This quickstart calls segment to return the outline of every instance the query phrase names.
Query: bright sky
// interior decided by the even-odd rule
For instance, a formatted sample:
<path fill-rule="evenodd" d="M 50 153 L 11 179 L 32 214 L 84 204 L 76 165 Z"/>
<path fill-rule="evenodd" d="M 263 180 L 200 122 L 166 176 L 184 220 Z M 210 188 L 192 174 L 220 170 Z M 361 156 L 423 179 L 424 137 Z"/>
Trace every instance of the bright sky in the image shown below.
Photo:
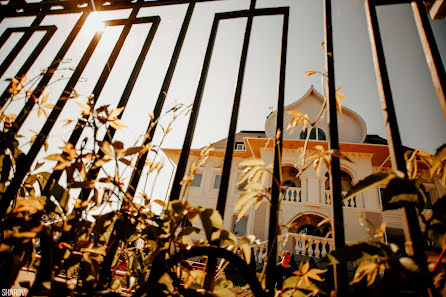
<path fill-rule="evenodd" d="M 409 5 L 395 5 L 378 8 L 378 15 L 403 144 L 434 152 L 437 147 L 446 142 L 446 126 L 432 84 Z M 365 120 L 369 134 L 377 134 L 386 139 L 373 66 L 363 1 L 351 0 L 336 0 L 333 4 L 336 86 L 343 86 L 343 93 L 350 99 L 344 104 L 358 113 Z M 198 148 L 227 136 L 246 19 L 246 18 L 221 21 L 217 37 L 192 147 Z M 264 130 L 265 117 L 276 107 L 279 69 L 280 46 L 283 18 L 279 16 L 263 16 L 254 19 L 244 84 L 238 130 Z M 114 137 L 132 145 L 147 128 L 149 112 L 153 110 L 186 11 L 187 5 L 178 6 L 140 9 L 139 17 L 160 15 L 161 22 L 123 117 L 128 126 Z M 320 77 L 303 78 L 306 70 L 323 70 L 323 53 L 319 46 L 323 39 L 323 9 L 321 0 L 257 0 L 257 8 L 283 6 L 290 6 L 290 20 L 287 62 L 285 103 L 289 104 L 303 96 L 312 83 L 318 91 L 322 91 Z M 191 104 L 194 99 L 214 14 L 220 12 L 248 9 L 248 0 L 227 0 L 218 2 L 197 4 L 166 101 L 166 109 L 177 103 Z M 150 24 L 140 24 L 133 27 L 99 99 L 99 105 L 108 104 L 115 106 L 119 100 L 145 38 L 150 28 Z M 82 96 L 90 94 L 123 27 L 108 27 L 82 76 L 83 80 L 75 88 Z M 80 15 L 74 14 L 66 16 L 48 16 L 42 24 L 55 25 L 59 28 L 42 55 L 38 57 L 27 77 L 32 77 L 49 65 Z M 75 68 L 97 28 L 97 19 L 112 19 L 127 18 L 130 10 L 109 13 L 100 13 L 90 18 L 66 56 L 66 66 Z M 67 118 L 76 118 L 81 110 L 75 102 L 68 102 L 50 136 L 50 151 L 54 151 L 68 139 L 71 126 L 62 127 Z M 43 33 L 36 33 L 0 80 L 0 92 L 7 88 L 4 80 L 15 75 L 26 57 L 42 37 Z M 164 143 L 165 147 L 181 147 L 187 125 L 187 119 L 179 119 Z M 446 63 L 446 20 L 431 22 L 443 62 Z M 34 114 L 26 122 L 19 133 L 30 136 L 30 130 L 39 131 L 45 119 Z M 28 26 L 33 18 L 27 17 L 19 19 L 5 19 L 0 25 L 0 34 L 8 27 Z M 22 34 L 18 33 L 12 36 L 0 50 L 0 62 L 5 58 Z M 55 103 L 66 84 L 66 80 L 49 87 L 50 103 Z M 166 185 L 172 173 L 168 164 L 160 180 Z M 10 112 L 18 113 L 23 103 L 10 105 Z M 164 190 L 154 193 L 162 198 L 165 194 Z"/>

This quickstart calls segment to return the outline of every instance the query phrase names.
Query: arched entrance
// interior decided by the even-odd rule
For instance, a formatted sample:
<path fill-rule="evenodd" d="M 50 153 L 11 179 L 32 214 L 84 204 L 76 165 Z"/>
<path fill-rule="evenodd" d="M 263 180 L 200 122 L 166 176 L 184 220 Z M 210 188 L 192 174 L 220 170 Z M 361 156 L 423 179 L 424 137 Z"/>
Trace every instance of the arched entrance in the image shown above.
<path fill-rule="evenodd" d="M 322 237 L 326 236 L 331 237 L 330 233 L 331 227 L 330 223 L 327 219 L 327 217 L 321 214 L 314 212 L 305 212 L 300 214 L 299 214 L 291 221 L 290 226 L 291 226 L 288 230 L 288 232 L 293 233 L 298 233 L 313 236 L 318 236 Z"/>
<path fill-rule="evenodd" d="M 293 233 L 289 236 L 293 239 L 288 243 L 288 248 L 298 255 L 301 256 L 318 257 L 317 258 L 325 256 L 331 249 L 330 245 L 331 239 L 331 224 L 327 216 L 314 212 L 305 212 L 297 215 L 291 222 L 289 226 L 288 232 Z"/>

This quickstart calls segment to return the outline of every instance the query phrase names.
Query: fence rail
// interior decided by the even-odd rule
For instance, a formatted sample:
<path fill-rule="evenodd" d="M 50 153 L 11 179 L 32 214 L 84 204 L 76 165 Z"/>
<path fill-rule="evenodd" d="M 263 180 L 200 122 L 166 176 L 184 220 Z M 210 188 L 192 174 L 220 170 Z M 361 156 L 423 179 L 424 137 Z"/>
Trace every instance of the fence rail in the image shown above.
<path fill-rule="evenodd" d="M 82 1 L 47 1 L 28 3 L 24 1 L 12 0 L 0 7 L 0 20 L 30 16 L 35 17 L 29 27 L 7 28 L 0 37 L 0 49 L 14 33 L 23 33 L 16 44 L 7 55 L 0 66 L 0 76 L 4 75 L 36 32 L 45 32 L 43 37 L 14 76 L 20 77 L 28 73 L 36 59 L 44 53 L 45 48 L 59 29 L 55 26 L 42 25 L 46 16 L 79 13 L 79 18 L 66 38 L 33 92 L 38 99 L 42 94 L 93 11 L 131 10 L 128 18 L 105 21 L 105 26 L 123 26 L 122 31 L 94 87 L 91 97 L 95 105 L 100 96 L 132 27 L 137 24 L 150 24 L 151 26 L 117 107 L 126 107 L 142 66 L 147 56 L 161 20 L 160 16 L 138 17 L 141 9 L 147 7 L 166 7 L 183 4 L 188 6 L 153 112 L 155 118 L 160 117 L 190 23 L 197 3 L 212 2 L 221 2 L 225 0 L 166 0 L 154 1 L 130 0 L 108 1 L 104 0 Z M 216 13 L 214 16 L 194 102 L 169 200 L 179 199 L 182 178 L 185 174 L 192 141 L 196 126 L 217 35 L 221 21 L 243 18 L 247 19 L 242 47 L 222 175 L 217 204 L 217 210 L 224 215 L 232 162 L 236 129 L 253 21 L 257 17 L 276 15 L 282 17 L 281 48 L 277 106 L 276 139 L 274 149 L 274 177 L 280 181 L 284 108 L 285 79 L 290 7 L 256 8 L 256 0 L 250 0 L 249 9 Z M 376 6 L 404 3 L 411 3 L 423 48 L 440 105 L 446 119 L 446 75 L 422 0 L 412 0 L 384 1 L 366 0 L 365 5 L 380 97 L 388 136 L 391 159 L 393 168 L 405 172 L 404 152 L 399 133 L 376 12 Z M 15 197 L 23 181 L 42 148 L 66 104 L 66 94 L 72 93 L 103 35 L 100 31 L 95 33 L 65 86 L 64 91 L 27 153 L 20 155 L 13 178 L 0 200 L 0 216 L 4 216 Z M 331 205 L 333 225 L 333 240 L 295 234 L 287 234 L 296 242 L 295 251 L 303 255 L 322 257 L 331 250 L 345 246 L 343 207 L 361 208 L 359 196 L 343 202 L 339 158 L 332 157 L 329 179 L 331 189 L 323 194 L 324 204 Z M 339 149 L 334 70 L 334 52 L 332 38 L 332 9 L 330 0 L 324 0 L 324 37 L 328 98 L 329 149 Z M 273 259 L 277 258 L 278 245 L 275 239 L 279 231 L 278 223 L 280 187 L 273 182 L 268 236 L 269 240 L 256 247 L 256 257 L 261 258 L 268 249 Z M 415 210 L 411 208 L 405 208 L 410 237 L 406 239 L 413 248 L 415 257 L 421 267 L 426 264 L 423 248 L 424 243 Z M 127 189 L 127 194 L 134 196 L 148 153 L 139 155 Z M 35 104 L 34 100 L 28 100 L 16 119 L 10 133 L 16 135 L 27 119 Z M 337 295 L 344 296 L 347 286 L 345 265 L 337 264 L 334 270 Z M 293 203 L 303 202 L 300 188 L 288 188 L 282 200 Z M 267 287 L 271 289 L 276 261 L 269 261 L 267 268 Z M 61 171 L 53 171 L 44 191 L 48 195 L 50 186 L 61 178 Z M 82 129 L 73 129 L 69 141 L 75 147 L 79 142 Z M 78 196 L 82 200 L 88 200 L 92 189 L 83 189 Z M 116 131 L 110 127 L 103 140 L 112 141 Z M 8 95 L 9 85 L 0 98 L 0 108 L 5 105 Z M 88 178 L 97 178 L 99 169 L 88 171 Z M 150 130 L 148 139 L 153 138 L 156 128 L 155 122 L 155 128 Z"/>

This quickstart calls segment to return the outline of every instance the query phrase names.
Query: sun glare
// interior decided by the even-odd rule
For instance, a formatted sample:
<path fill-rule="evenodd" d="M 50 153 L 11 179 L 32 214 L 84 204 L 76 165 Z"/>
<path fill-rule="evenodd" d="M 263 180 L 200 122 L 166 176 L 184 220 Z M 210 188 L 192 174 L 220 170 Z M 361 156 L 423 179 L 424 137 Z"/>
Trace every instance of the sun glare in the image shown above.
<path fill-rule="evenodd" d="M 104 22 L 105 18 L 104 19 L 104 14 L 96 12 L 92 12 L 89 17 L 85 26 L 88 28 L 88 31 L 93 32 L 95 33 L 99 31 L 100 32 L 105 30 L 105 26 Z"/>

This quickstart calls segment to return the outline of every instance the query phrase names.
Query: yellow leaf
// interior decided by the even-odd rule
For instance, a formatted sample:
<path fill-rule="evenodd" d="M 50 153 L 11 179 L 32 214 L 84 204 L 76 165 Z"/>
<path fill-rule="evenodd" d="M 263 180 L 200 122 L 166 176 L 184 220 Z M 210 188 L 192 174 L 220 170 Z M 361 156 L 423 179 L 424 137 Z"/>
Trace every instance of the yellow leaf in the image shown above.
<path fill-rule="evenodd" d="M 367 276 L 367 286 L 370 286 L 374 281 L 379 268 L 377 263 L 371 262 L 362 262 L 357 268 L 353 279 L 350 283 L 350 284 L 359 283 L 363 278 Z"/>
<path fill-rule="evenodd" d="M 342 112 L 342 100 L 348 100 L 348 98 L 346 97 L 341 93 L 342 87 L 338 87 L 340 88 L 337 88 L 335 93 L 336 101 L 336 106 L 338 111 L 341 112 Z"/>
<path fill-rule="evenodd" d="M 241 245 L 240 247 L 243 253 L 244 258 L 247 264 L 249 265 L 251 261 L 251 247 L 249 245 L 245 244 Z"/>
<path fill-rule="evenodd" d="M 101 144 L 100 148 L 102 152 L 111 157 L 115 157 L 113 156 L 115 155 L 109 142 L 107 141 L 103 141 Z"/>
<path fill-rule="evenodd" d="M 52 154 L 46 157 L 45 158 L 45 159 L 50 160 L 62 162 L 66 161 L 66 159 L 64 159 L 62 155 L 58 154 Z"/>
<path fill-rule="evenodd" d="M 77 104 L 81 107 L 83 114 L 88 115 L 91 113 L 91 109 L 89 105 L 80 103 L 78 102 Z"/>
<path fill-rule="evenodd" d="M 31 97 L 31 96 L 34 91 L 34 89 L 29 89 L 28 91 L 27 89 L 26 95 L 26 99 L 32 98 Z"/>
<path fill-rule="evenodd" d="M 121 113 L 124 109 L 124 107 L 120 107 L 122 108 L 117 108 L 113 110 L 110 114 L 108 118 L 111 120 L 113 120 L 121 114 Z"/>
<path fill-rule="evenodd" d="M 159 206 L 165 207 L 166 205 L 167 204 L 163 201 L 158 199 L 156 200 L 155 200 L 152 202 L 161 205 Z"/>
<path fill-rule="evenodd" d="M 116 120 L 109 121 L 110 126 L 111 126 L 115 129 L 117 130 L 128 127 L 119 119 L 114 119 Z"/>
<path fill-rule="evenodd" d="M 310 278 L 320 282 L 324 281 L 325 280 L 321 278 L 320 275 L 321 274 L 325 273 L 327 270 L 328 269 L 323 270 L 315 268 L 309 270 L 307 274 L 308 278 Z"/>
<path fill-rule="evenodd" d="M 310 267 L 310 266 L 309 262 L 306 262 L 306 263 L 302 265 L 301 270 L 301 272 L 302 274 L 306 274 L 308 271 Z"/>
<path fill-rule="evenodd" d="M 47 92 L 45 92 L 42 97 L 41 102 L 40 104 L 43 105 L 46 103 L 49 97 L 49 93 Z"/>
<path fill-rule="evenodd" d="M 42 210 L 44 206 L 40 200 L 38 199 L 29 199 L 23 200 L 21 199 L 17 201 L 16 207 L 13 211 L 14 213 L 21 212 L 28 212 L 30 215 L 36 213 L 37 211 Z"/>
<path fill-rule="evenodd" d="M 76 155 L 76 150 L 72 143 L 66 142 L 64 148 L 63 146 L 62 151 L 69 155 L 70 158 L 67 159 L 71 160 L 74 159 Z"/>
<path fill-rule="evenodd" d="M 264 166 L 265 164 L 263 160 L 258 158 L 252 157 L 250 157 L 250 158 L 246 160 L 241 162 L 239 165 L 240 167 L 255 166 Z"/>
<path fill-rule="evenodd" d="M 305 78 L 313 75 L 317 73 L 317 71 L 315 70 L 309 70 L 304 72 L 307 74 L 303 77 Z"/>
<path fill-rule="evenodd" d="M 56 165 L 53 169 L 56 170 L 62 170 L 66 168 L 71 166 L 71 163 L 69 162 L 66 161 L 62 162 Z"/>

